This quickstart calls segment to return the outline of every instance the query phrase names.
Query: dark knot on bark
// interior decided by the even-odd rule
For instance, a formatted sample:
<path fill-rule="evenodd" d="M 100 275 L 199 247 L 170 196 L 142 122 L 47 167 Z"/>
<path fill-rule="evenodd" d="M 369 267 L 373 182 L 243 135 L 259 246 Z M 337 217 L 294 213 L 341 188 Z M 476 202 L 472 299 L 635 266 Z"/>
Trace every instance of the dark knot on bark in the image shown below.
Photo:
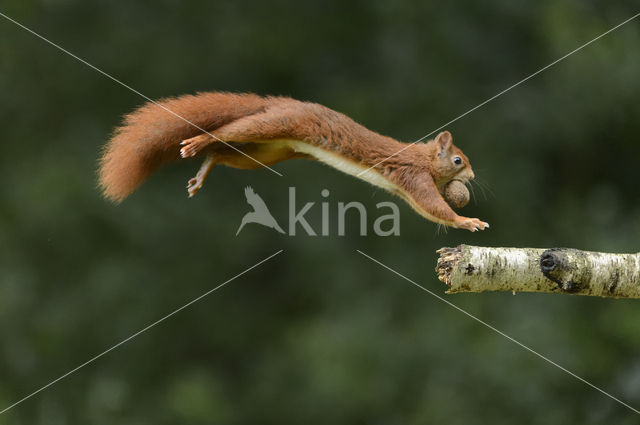
<path fill-rule="evenodd" d="M 560 289 L 566 292 L 571 293 L 579 292 L 583 287 L 585 283 L 589 282 L 591 271 L 586 263 L 585 253 L 578 250 L 567 248 L 552 248 L 543 252 L 540 257 L 540 268 L 543 275 L 558 285 Z"/>

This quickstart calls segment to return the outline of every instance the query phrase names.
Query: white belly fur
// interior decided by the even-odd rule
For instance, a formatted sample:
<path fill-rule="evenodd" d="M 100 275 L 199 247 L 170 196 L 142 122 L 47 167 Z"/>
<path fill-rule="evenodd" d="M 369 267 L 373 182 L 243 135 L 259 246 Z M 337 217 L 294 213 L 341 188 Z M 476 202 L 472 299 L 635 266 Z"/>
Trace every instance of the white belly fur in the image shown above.
<path fill-rule="evenodd" d="M 397 193 L 399 189 L 397 186 L 385 178 L 378 172 L 373 169 L 367 170 L 367 167 L 324 149 L 311 145 L 311 144 L 295 140 L 284 140 L 281 142 L 297 152 L 304 153 L 314 157 L 319 161 L 328 165 L 338 170 L 368 182 L 373 185 L 389 191 L 393 193 Z M 357 175 L 364 171 L 363 175 Z"/>
<path fill-rule="evenodd" d="M 446 224 L 443 220 L 435 217 L 427 212 L 417 204 L 413 198 L 399 187 L 384 177 L 374 169 L 368 169 L 364 166 L 327 150 L 312 145 L 301 141 L 293 140 L 280 140 L 276 143 L 281 143 L 289 147 L 295 151 L 307 154 L 315 158 L 319 161 L 339 170 L 347 174 L 351 175 L 390 192 L 400 196 L 415 210 L 424 217 L 436 223 Z M 357 175 L 364 171 L 361 175 Z"/>

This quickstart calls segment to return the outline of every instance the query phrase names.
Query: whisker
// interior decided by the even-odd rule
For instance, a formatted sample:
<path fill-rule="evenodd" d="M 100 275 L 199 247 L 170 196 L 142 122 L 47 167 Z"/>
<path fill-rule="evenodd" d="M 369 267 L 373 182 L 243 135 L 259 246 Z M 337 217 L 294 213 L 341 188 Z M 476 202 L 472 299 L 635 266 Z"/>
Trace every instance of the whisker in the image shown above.
<path fill-rule="evenodd" d="M 468 181 L 468 186 L 471 192 L 472 197 L 474 202 L 474 206 L 478 204 L 478 199 L 476 193 L 475 195 L 475 190 L 473 185 L 471 181 Z M 485 198 L 486 200 L 486 197 Z"/>
<path fill-rule="evenodd" d="M 496 198 L 496 196 L 489 184 L 481 179 L 476 178 L 476 182 L 478 185 L 478 186 L 483 188 L 486 189 L 493 198 Z"/>
<path fill-rule="evenodd" d="M 475 182 L 475 183 L 480 190 L 480 191 L 482 194 L 484 200 L 486 201 L 487 199 L 487 197 L 483 187 L 477 182 Z M 475 198 L 475 193 L 473 187 L 473 181 L 470 181 L 469 184 L 470 187 Z M 477 199 L 476 201 L 476 206 L 477 204 Z"/>
<path fill-rule="evenodd" d="M 441 231 L 441 229 L 444 234 L 447 234 L 448 228 L 447 230 L 447 226 L 441 223 L 437 223 L 436 230 L 436 235 L 439 236 Z"/>

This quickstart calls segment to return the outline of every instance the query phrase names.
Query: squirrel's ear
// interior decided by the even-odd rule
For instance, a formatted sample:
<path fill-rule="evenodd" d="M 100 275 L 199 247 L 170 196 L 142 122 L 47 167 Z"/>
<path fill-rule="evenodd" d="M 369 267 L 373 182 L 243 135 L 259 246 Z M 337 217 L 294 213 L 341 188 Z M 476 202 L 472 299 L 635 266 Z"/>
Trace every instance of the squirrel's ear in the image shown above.
<path fill-rule="evenodd" d="M 435 140 L 436 144 L 438 148 L 438 155 L 444 156 L 449 150 L 451 146 L 452 142 L 452 137 L 449 131 L 444 131 L 439 133 Z"/>

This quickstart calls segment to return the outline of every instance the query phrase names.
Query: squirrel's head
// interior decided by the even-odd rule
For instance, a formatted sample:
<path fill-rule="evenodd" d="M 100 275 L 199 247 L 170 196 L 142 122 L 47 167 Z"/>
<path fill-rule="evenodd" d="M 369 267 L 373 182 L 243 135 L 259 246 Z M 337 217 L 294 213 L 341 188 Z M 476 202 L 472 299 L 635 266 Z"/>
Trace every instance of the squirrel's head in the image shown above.
<path fill-rule="evenodd" d="M 475 177 L 468 159 L 464 153 L 452 143 L 452 135 L 447 131 L 443 131 L 434 139 L 424 145 L 427 150 L 431 159 L 432 175 L 438 186 L 442 186 L 452 180 L 459 180 L 465 183 L 471 180 Z"/>

